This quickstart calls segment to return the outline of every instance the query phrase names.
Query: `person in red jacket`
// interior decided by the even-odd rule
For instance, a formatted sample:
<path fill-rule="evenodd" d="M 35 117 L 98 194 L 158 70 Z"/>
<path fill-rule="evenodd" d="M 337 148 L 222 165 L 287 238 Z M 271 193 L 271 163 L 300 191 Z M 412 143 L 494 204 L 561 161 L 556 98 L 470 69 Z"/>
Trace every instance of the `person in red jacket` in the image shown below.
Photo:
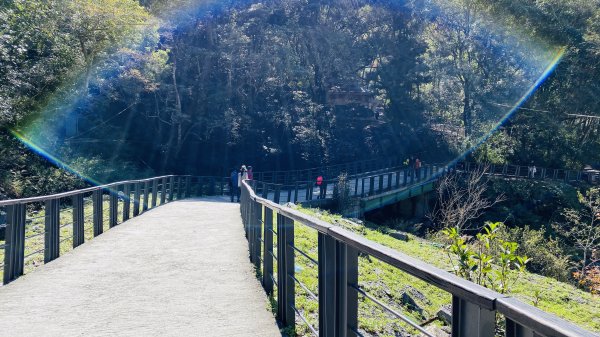
<path fill-rule="evenodd" d="M 326 186 L 323 175 L 322 174 L 318 176 L 316 180 L 316 184 L 319 188 L 319 199 L 324 199 L 326 195 Z"/>

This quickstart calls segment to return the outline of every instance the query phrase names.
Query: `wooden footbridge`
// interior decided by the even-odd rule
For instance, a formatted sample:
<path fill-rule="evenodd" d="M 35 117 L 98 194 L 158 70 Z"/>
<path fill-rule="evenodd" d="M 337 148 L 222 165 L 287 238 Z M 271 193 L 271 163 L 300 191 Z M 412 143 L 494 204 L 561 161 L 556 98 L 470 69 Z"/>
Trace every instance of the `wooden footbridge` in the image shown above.
<path fill-rule="evenodd" d="M 504 330 L 506 336 L 598 336 L 508 296 L 496 293 L 336 226 L 311 217 L 282 204 L 289 202 L 309 202 L 332 196 L 334 180 L 322 193 L 301 177 L 305 172 L 294 171 L 281 174 L 259 173 L 256 181 L 243 182 L 241 204 L 230 203 L 224 179 L 213 177 L 170 176 L 110 184 L 56 195 L 17 200 L 0 201 L 0 208 L 7 211 L 7 226 L 0 246 L 4 286 L 0 288 L 0 318 L 2 335 L 11 336 L 280 336 L 303 324 L 316 336 L 368 336 L 361 326 L 358 308 L 360 298 L 373 301 L 416 334 L 434 336 L 431 332 L 368 292 L 360 283 L 359 255 L 372 257 L 441 289 L 451 294 L 451 336 L 496 336 L 497 331 Z M 336 170 L 349 172 L 348 190 L 365 205 L 382 205 L 425 192 L 434 184 L 437 177 L 447 171 L 447 167 L 425 166 L 418 172 L 397 166 L 365 168 L 352 164 L 346 167 L 328 168 L 330 174 Z M 297 258 L 308 258 L 317 267 L 318 289 L 312 291 L 297 278 Z M 300 226 L 307 226 L 318 233 L 314 256 L 297 248 L 294 232 Z M 303 292 L 319 306 L 316 325 L 297 304 L 298 292 Z"/>

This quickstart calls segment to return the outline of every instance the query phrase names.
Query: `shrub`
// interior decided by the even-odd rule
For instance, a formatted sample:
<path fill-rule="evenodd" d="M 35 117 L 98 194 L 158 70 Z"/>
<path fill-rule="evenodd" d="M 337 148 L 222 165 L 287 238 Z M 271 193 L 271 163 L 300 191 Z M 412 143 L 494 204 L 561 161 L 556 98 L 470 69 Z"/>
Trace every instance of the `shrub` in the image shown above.
<path fill-rule="evenodd" d="M 347 214 L 349 210 L 351 210 L 353 206 L 352 199 L 350 193 L 350 188 L 347 173 L 341 173 L 338 177 L 337 181 L 335 184 L 333 194 L 333 198 L 335 210 L 343 214 Z"/>
<path fill-rule="evenodd" d="M 564 249 L 560 245 L 558 241 L 552 238 L 547 238 L 545 234 L 545 230 L 537 230 L 531 229 L 528 225 L 523 228 L 502 229 L 498 234 L 505 240 L 519 242 L 520 244 L 517 250 L 517 254 L 529 256 L 532 260 L 527 265 L 527 269 L 532 272 L 566 282 L 570 280 L 570 274 L 571 264 L 569 256 L 564 253 Z"/>
<path fill-rule="evenodd" d="M 478 233 L 472 242 L 467 242 L 467 239 L 459 234 L 459 230 L 455 227 L 447 228 L 442 231 L 446 236 L 449 242 L 447 248 L 454 272 L 458 275 L 468 280 L 502 293 L 507 293 L 523 271 L 529 260 L 528 256 L 521 256 L 516 253 L 518 246 L 517 242 L 506 241 L 497 234 L 504 224 L 498 223 L 487 223 L 482 232 Z"/>

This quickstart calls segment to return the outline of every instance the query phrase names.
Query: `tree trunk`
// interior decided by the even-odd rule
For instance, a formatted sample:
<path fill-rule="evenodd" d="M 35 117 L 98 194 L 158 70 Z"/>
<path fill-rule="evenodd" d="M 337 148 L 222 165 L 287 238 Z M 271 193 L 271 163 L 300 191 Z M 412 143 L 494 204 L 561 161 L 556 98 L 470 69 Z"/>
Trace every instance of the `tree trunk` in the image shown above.
<path fill-rule="evenodd" d="M 465 137 L 469 137 L 472 133 L 472 120 L 471 97 L 471 93 L 470 82 L 467 77 L 463 82 L 464 99 L 463 104 L 463 111 L 464 133 Z"/>

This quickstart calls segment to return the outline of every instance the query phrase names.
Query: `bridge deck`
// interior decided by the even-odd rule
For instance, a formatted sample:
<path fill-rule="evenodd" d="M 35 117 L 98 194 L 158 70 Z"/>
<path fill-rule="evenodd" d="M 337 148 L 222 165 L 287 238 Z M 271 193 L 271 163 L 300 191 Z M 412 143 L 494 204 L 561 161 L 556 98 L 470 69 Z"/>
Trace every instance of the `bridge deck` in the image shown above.
<path fill-rule="evenodd" d="M 188 335 L 209 336 L 281 336 L 272 315 L 267 309 L 267 299 L 257 279 L 248 258 L 248 252 L 238 205 L 214 198 L 179 201 L 162 206 L 112 229 L 68 254 L 9 284 L 0 288 L 0 315 L 4 331 L 13 336 L 105 336 L 109 335 L 132 336 L 184 336 Z"/>

